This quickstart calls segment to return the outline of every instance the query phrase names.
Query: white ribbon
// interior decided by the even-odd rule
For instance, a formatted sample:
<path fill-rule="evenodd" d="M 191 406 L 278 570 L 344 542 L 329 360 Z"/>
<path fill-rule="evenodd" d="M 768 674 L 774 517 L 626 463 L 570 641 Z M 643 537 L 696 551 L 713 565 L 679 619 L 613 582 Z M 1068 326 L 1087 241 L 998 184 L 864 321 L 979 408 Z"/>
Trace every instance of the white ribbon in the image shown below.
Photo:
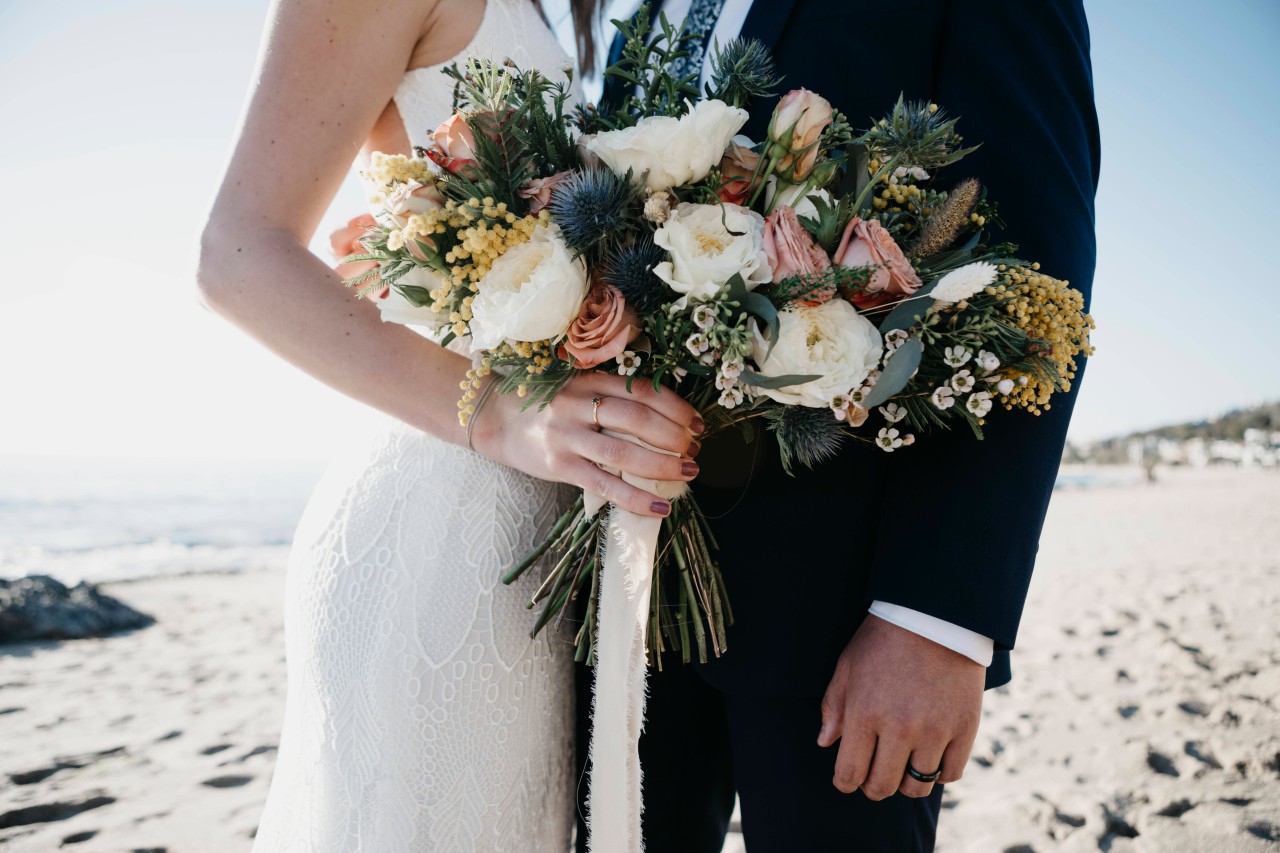
<path fill-rule="evenodd" d="M 597 616 L 596 665 L 590 746 L 591 774 L 588 802 L 588 842 L 590 853 L 642 853 L 642 774 L 637 743 L 643 728 L 646 696 L 646 642 L 655 555 L 662 519 L 637 515 L 615 505 L 608 513 Z M 622 473 L 624 481 L 670 502 L 686 493 L 686 483 L 649 480 Z M 595 515 L 607 503 L 603 497 L 586 491 L 583 502 L 588 517 Z M 631 436 L 605 430 L 606 434 L 663 453 L 668 453 Z M 604 469 L 618 475 L 617 469 Z"/>

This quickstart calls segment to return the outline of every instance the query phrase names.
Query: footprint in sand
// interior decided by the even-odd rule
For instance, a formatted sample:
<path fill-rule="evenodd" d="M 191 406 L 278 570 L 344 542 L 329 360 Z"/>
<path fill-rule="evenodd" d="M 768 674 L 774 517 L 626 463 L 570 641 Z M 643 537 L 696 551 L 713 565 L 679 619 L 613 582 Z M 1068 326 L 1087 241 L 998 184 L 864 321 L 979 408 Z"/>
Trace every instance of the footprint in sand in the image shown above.
<path fill-rule="evenodd" d="M 1214 769 L 1222 769 L 1222 765 L 1203 742 L 1199 741 L 1187 741 L 1184 746 L 1184 752 L 1189 756 Z"/>
<path fill-rule="evenodd" d="M 87 830 L 68 835 L 62 839 L 62 846 L 81 843 L 93 839 L 99 832 L 99 830 Z"/>
<path fill-rule="evenodd" d="M 255 778 L 251 775 L 224 775 L 205 780 L 201 784 L 208 787 L 219 788 L 227 788 L 240 787 L 247 784 Z"/>
<path fill-rule="evenodd" d="M 1149 748 L 1146 761 L 1149 767 L 1158 774 L 1179 777 L 1180 774 L 1173 762 L 1168 756 Z"/>
<path fill-rule="evenodd" d="M 1155 815 L 1172 818 L 1179 818 L 1196 806 L 1185 798 L 1170 803 L 1155 813 Z"/>
<path fill-rule="evenodd" d="M 114 797 L 103 795 L 96 795 L 80 801 L 65 801 L 27 806 L 0 814 L 0 829 L 64 820 L 84 812 L 117 802 Z"/>
<path fill-rule="evenodd" d="M 1246 825 L 1245 830 L 1251 834 L 1264 840 L 1273 842 L 1280 841 L 1280 824 L 1274 823 L 1267 821 L 1260 821 Z"/>

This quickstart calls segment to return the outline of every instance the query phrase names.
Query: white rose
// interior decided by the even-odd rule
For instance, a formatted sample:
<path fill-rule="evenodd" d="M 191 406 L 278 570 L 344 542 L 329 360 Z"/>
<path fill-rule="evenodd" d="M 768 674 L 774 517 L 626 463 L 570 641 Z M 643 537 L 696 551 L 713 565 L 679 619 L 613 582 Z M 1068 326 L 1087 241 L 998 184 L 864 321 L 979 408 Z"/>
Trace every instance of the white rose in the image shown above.
<path fill-rule="evenodd" d="M 602 160 L 615 174 L 623 175 L 630 169 L 635 179 L 643 179 L 650 190 L 659 191 L 701 180 L 720 162 L 729 142 L 747 120 L 748 112 L 713 99 L 700 102 L 682 117 L 653 116 L 640 119 L 634 127 L 598 133 L 587 145 L 588 151 Z"/>
<path fill-rule="evenodd" d="M 758 392 L 783 404 L 822 408 L 828 407 L 834 398 L 862 385 L 878 365 L 882 352 L 881 337 L 876 327 L 843 299 L 833 299 L 816 307 L 800 307 L 779 313 L 779 337 L 768 357 L 769 343 L 756 327 L 754 331 L 753 356 L 763 376 L 819 374 L 820 378 L 802 384 L 776 389 L 760 388 Z"/>
<path fill-rule="evenodd" d="M 830 206 L 833 198 L 827 191 L 820 189 L 813 189 L 802 196 L 801 193 L 806 185 L 798 184 L 782 183 L 782 190 L 778 190 L 779 182 L 775 176 L 771 176 L 766 186 L 765 195 L 767 209 L 783 205 L 792 206 L 797 216 L 814 219 L 818 218 L 818 211 L 813 199 L 821 199 Z M 776 205 L 773 199 L 777 193 Z"/>
<path fill-rule="evenodd" d="M 537 341 L 559 338 L 577 316 L 587 291 L 587 277 L 585 263 L 575 259 L 561 238 L 558 226 L 539 225 L 527 242 L 510 248 L 494 262 L 490 270 L 478 283 L 470 324 L 473 351 L 495 348 L 504 341 Z"/>
<path fill-rule="evenodd" d="M 430 306 L 415 306 L 394 287 L 390 287 L 384 297 L 375 300 L 383 321 L 412 326 L 419 326 L 435 331 L 448 321 L 448 313 L 433 311 Z M 442 275 L 426 267 L 416 266 L 399 278 L 398 284 L 404 286 L 421 287 L 429 292 L 443 284 L 445 280 Z"/>
<path fill-rule="evenodd" d="M 655 233 L 654 242 L 670 254 L 670 259 L 654 266 L 653 272 L 682 297 L 675 304 L 678 310 L 683 310 L 690 300 L 704 301 L 714 297 L 721 287 L 736 274 L 741 274 L 748 290 L 773 279 L 763 245 L 764 219 L 757 213 L 734 204 L 712 205 L 681 203 L 670 215 L 668 219 Z"/>

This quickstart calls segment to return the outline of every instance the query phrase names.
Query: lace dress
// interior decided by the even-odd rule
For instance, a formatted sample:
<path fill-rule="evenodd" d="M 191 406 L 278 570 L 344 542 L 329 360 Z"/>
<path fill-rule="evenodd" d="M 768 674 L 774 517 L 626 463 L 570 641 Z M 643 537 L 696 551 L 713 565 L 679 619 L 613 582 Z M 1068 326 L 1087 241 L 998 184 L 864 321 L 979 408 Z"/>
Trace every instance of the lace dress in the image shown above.
<path fill-rule="evenodd" d="M 254 850 L 395 853 L 414 851 L 567 851 L 574 811 L 572 648 L 563 637 L 528 638 L 534 615 L 523 606 L 536 580 L 503 587 L 499 576 L 550 528 L 570 493 L 389 419 L 378 435 L 329 466 L 300 521 L 288 568 L 286 603 L 287 704 L 279 758 Z M 560 77 L 569 61 L 529 0 L 488 0 L 482 23 L 465 53 L 512 60 Z M 451 110 L 451 86 L 437 67 L 408 71 L 394 96 L 411 141 L 419 146 Z"/>

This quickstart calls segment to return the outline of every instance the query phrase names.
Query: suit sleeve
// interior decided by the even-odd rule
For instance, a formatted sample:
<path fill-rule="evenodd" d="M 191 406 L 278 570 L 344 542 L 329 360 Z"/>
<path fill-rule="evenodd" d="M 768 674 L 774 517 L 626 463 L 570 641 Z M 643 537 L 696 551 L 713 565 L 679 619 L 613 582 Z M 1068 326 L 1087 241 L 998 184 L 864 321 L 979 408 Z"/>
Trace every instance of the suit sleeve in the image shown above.
<path fill-rule="evenodd" d="M 977 176 L 987 187 L 1009 229 L 1001 237 L 1019 244 L 1018 256 L 1042 262 L 1042 270 L 1082 290 L 1088 301 L 1095 263 L 1094 200 L 1099 168 L 1099 144 L 1089 54 L 1089 34 L 1081 0 L 949 0 L 935 51 L 937 59 L 933 99 L 951 115 L 961 117 L 958 129 L 969 145 L 981 141 L 982 147 L 950 170 L 950 178 Z M 976 442 L 968 430 L 935 431 L 892 456 L 868 598 L 904 606 L 992 638 L 998 650 L 1013 646 L 1083 367 L 1071 392 L 1055 394 L 1050 410 L 1038 416 L 998 410 L 988 417 L 984 441 Z"/>

